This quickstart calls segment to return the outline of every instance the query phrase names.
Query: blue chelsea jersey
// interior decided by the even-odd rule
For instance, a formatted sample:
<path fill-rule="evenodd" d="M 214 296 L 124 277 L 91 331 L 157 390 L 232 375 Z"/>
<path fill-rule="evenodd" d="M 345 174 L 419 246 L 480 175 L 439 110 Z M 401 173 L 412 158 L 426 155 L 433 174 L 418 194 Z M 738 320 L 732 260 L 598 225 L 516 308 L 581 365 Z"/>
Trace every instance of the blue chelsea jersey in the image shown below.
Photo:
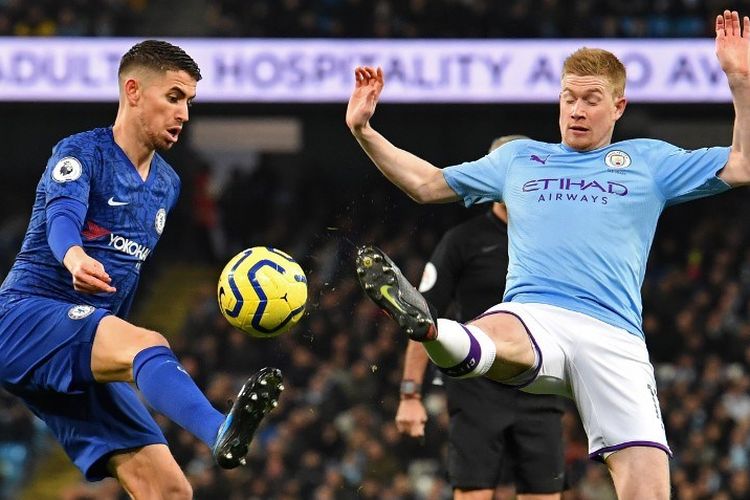
<path fill-rule="evenodd" d="M 111 128 L 99 128 L 65 138 L 56 145 L 38 185 L 30 223 L 20 251 L 0 290 L 4 293 L 14 293 L 52 298 L 76 304 L 86 304 L 110 310 L 114 314 L 123 317 L 128 313 L 138 282 L 141 265 L 151 253 L 164 229 L 168 213 L 176 203 L 180 188 L 179 177 L 167 162 L 156 153 L 153 158 L 147 179 L 143 180 L 123 151 L 115 142 Z M 112 285 L 118 290 L 114 293 L 86 294 L 73 290 L 71 274 L 54 257 L 47 241 L 45 207 L 59 197 L 72 198 L 86 205 L 87 211 L 81 234 L 84 250 L 91 257 L 101 262 L 112 279 Z"/>
<path fill-rule="evenodd" d="M 588 152 L 576 151 L 562 144 L 552 144 L 529 140 L 512 141 L 479 160 L 445 168 L 443 172 L 447 183 L 468 205 L 493 200 L 506 202 L 509 214 L 509 265 L 504 300 L 525 303 L 544 303 L 583 313 L 643 337 L 640 294 L 649 253 L 659 216 L 666 206 L 726 191 L 730 187 L 716 176 L 728 160 L 729 148 L 717 147 L 688 151 L 659 140 L 635 139 L 616 143 Z"/>

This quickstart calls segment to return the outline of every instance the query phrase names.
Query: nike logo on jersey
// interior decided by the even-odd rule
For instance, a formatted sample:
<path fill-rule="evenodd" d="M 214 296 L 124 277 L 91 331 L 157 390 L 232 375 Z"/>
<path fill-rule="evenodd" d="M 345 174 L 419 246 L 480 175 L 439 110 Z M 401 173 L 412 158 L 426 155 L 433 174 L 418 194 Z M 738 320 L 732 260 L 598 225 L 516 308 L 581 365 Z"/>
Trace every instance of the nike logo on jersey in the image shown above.
<path fill-rule="evenodd" d="M 498 244 L 496 245 L 494 245 L 481 247 L 481 253 L 487 253 L 493 251 L 497 249 L 502 245 Z"/>
<path fill-rule="evenodd" d="M 531 154 L 530 159 L 531 161 L 535 161 L 539 163 L 544 165 L 549 157 L 551 155 L 546 155 L 543 159 L 539 156 L 535 154 Z"/>
<path fill-rule="evenodd" d="M 115 197 L 110 197 L 108 200 L 108 205 L 115 207 L 128 205 L 129 203 L 130 202 L 124 201 L 118 201 L 113 198 Z"/>

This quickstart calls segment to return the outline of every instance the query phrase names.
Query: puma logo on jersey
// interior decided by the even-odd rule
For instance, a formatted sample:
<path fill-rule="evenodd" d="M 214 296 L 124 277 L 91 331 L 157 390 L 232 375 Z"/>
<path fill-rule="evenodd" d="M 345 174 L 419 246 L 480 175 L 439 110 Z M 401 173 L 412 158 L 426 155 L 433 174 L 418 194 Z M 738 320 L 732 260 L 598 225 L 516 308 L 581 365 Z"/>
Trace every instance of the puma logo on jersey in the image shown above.
<path fill-rule="evenodd" d="M 530 160 L 535 161 L 541 164 L 546 164 L 546 162 L 550 155 L 549 154 L 545 156 L 542 158 L 535 154 L 530 155 Z"/>

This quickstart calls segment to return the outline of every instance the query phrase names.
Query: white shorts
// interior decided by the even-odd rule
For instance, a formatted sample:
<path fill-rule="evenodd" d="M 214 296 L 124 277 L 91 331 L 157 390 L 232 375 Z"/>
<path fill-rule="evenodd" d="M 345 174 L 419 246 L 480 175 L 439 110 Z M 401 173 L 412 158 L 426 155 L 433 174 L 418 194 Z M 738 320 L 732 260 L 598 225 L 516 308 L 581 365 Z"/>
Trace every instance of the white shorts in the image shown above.
<path fill-rule="evenodd" d="M 575 400 L 588 439 L 589 453 L 592 459 L 603 460 L 612 452 L 631 446 L 650 446 L 662 449 L 670 455 L 658 401 L 653 367 L 650 362 L 645 342 L 631 333 L 581 313 L 545 304 L 504 303 L 491 307 L 484 315 L 510 313 L 519 318 L 526 328 L 541 357 L 540 369 L 533 381 L 522 390 L 529 392 L 562 394 Z"/>

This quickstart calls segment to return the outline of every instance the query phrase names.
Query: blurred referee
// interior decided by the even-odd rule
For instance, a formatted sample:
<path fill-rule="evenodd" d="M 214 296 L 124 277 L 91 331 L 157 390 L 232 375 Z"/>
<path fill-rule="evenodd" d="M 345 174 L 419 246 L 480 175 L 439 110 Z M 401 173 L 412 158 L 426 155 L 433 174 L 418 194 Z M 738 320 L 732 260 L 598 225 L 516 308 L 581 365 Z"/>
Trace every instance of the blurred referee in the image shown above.
<path fill-rule="evenodd" d="M 481 377 L 460 380 L 446 377 L 444 381 L 450 418 L 448 464 L 449 476 L 456 500 L 492 500 L 497 487 L 515 489 L 518 500 L 545 500 L 560 499 L 565 485 L 561 419 L 564 407 L 560 397 L 548 395 L 531 395 Z M 507 211 L 503 203 L 493 202 L 490 210 L 447 231 L 438 244 L 424 270 L 419 290 L 435 309 L 438 316 L 465 322 L 477 316 L 498 302 L 503 296 L 508 262 Z M 399 431 L 413 437 L 423 437 L 427 415 L 421 400 L 421 390 L 429 358 L 421 344 L 410 340 L 407 348 L 396 421 Z M 520 135 L 510 135 L 495 139 L 490 148 L 491 152 L 511 140 L 528 138 Z"/>

